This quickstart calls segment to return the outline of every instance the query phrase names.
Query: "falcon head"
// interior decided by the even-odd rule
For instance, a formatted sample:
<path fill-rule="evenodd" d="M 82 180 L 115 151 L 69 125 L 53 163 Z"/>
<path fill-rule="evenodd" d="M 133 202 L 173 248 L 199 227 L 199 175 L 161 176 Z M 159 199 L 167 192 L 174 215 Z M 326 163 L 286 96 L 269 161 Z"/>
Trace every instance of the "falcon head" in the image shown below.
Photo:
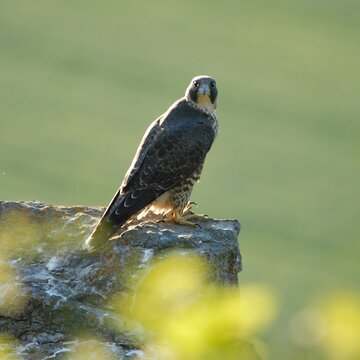
<path fill-rule="evenodd" d="M 192 79 L 186 91 L 185 96 L 188 101 L 190 100 L 194 102 L 203 108 L 208 109 L 215 110 L 217 102 L 217 96 L 218 92 L 215 79 L 209 76 L 201 75 L 202 76 L 197 76 Z"/>

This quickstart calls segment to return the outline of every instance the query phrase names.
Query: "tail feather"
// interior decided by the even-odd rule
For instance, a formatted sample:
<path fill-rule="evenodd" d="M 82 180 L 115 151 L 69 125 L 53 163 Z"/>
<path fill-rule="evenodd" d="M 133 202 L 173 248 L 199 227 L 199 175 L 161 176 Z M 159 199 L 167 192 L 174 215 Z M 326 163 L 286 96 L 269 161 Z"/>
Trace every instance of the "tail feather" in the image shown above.
<path fill-rule="evenodd" d="M 92 250 L 104 244 L 115 234 L 118 229 L 123 224 L 116 224 L 116 226 L 106 221 L 107 220 L 103 218 L 102 217 L 100 221 L 94 230 L 91 234 L 87 239 L 85 243 L 85 246 L 90 250 Z"/>
<path fill-rule="evenodd" d="M 138 212 L 155 200 L 159 196 L 164 192 L 159 192 L 154 189 L 144 189 L 142 190 L 138 190 L 121 195 L 119 190 L 115 195 L 102 216 L 98 224 L 92 233 L 87 239 L 85 243 L 86 248 L 91 251 L 103 244 L 105 244 L 120 228 L 130 217 Z"/>

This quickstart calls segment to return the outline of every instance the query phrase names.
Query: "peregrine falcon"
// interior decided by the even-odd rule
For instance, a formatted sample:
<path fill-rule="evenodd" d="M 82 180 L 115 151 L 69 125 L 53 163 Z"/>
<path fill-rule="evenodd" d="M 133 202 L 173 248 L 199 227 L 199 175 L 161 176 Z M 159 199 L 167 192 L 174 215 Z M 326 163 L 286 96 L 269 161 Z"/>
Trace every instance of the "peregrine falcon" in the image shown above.
<path fill-rule="evenodd" d="M 209 76 L 196 76 L 191 81 L 185 92 L 185 96 L 176 101 L 166 112 L 155 120 L 146 131 L 129 168 L 119 189 L 108 206 L 94 231 L 86 241 L 86 246 L 91 249 L 107 240 L 113 235 L 133 216 L 150 211 L 178 224 L 193 226 L 196 224 L 189 221 L 199 217 L 192 213 L 189 199 L 194 183 L 199 180 L 206 156 L 218 132 L 218 124 L 215 112 L 218 94 L 215 79 Z"/>

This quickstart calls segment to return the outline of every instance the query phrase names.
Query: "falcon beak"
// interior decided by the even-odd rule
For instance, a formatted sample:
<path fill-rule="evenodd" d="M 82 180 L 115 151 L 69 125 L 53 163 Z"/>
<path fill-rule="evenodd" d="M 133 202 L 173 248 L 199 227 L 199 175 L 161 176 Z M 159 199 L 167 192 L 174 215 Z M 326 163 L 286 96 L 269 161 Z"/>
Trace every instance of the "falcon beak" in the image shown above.
<path fill-rule="evenodd" d="M 201 106 L 207 108 L 212 107 L 212 105 L 210 97 L 211 91 L 210 93 L 210 88 L 208 84 L 201 84 L 198 90 L 197 99 L 197 103 Z"/>
<path fill-rule="evenodd" d="M 209 84 L 205 83 L 201 84 L 201 85 L 199 89 L 199 94 L 204 95 L 202 96 L 209 95 L 210 95 L 210 89 Z"/>

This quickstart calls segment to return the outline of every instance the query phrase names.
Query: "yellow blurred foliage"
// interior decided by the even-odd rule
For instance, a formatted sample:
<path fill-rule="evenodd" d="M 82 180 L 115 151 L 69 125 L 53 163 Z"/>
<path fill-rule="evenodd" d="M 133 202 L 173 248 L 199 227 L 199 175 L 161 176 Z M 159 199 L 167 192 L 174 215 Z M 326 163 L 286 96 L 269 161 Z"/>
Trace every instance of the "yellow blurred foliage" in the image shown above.
<path fill-rule="evenodd" d="M 164 335 L 171 348 L 175 349 L 176 359 L 202 359 L 237 358 L 239 353 L 248 351 L 246 341 L 250 339 L 260 331 L 273 319 L 276 309 L 275 301 L 268 291 L 259 285 L 243 286 L 241 292 L 237 289 L 210 289 L 192 306 L 188 308 L 177 318 L 164 325 Z"/>
<path fill-rule="evenodd" d="M 30 249 L 35 246 L 38 240 L 43 232 L 39 223 L 36 223 L 30 220 L 22 211 L 18 210 L 13 210 L 7 214 L 1 219 L 0 234 L 0 245 L 4 253 L 13 253 L 19 250 L 24 249 Z"/>
<path fill-rule="evenodd" d="M 43 217 L 32 214 L 31 216 L 24 210 L 12 210 L 0 218 L 0 246 L 2 250 L 2 257 L 12 257 L 17 256 L 34 258 L 39 253 L 48 252 L 55 252 L 70 244 L 78 245 L 78 237 L 82 236 L 81 212 L 66 220 L 62 217 L 53 216 Z"/>
<path fill-rule="evenodd" d="M 28 297 L 28 293 L 22 285 L 16 282 L 15 275 L 8 263 L 4 260 L 0 260 L 0 316 L 13 316 L 21 313 L 25 306 L 27 302 Z"/>
<path fill-rule="evenodd" d="M 0 359 L 3 360 L 21 360 L 21 357 L 18 355 L 16 355 L 16 350 L 17 342 L 7 334 L 1 334 L 0 332 Z"/>
<path fill-rule="evenodd" d="M 247 354 L 245 358 L 249 359 L 256 358 L 250 340 L 254 337 L 270 323 L 276 314 L 276 302 L 270 291 L 261 285 L 244 286 L 240 289 L 233 287 L 218 287 L 206 281 L 207 267 L 203 259 L 190 253 L 168 255 L 163 260 L 155 262 L 143 275 L 139 283 L 135 285 L 136 291 L 135 296 L 125 296 L 121 294 L 115 297 L 112 305 L 120 315 L 124 315 L 139 322 L 151 332 L 150 341 L 145 347 L 146 354 L 156 353 L 156 359 L 238 359 L 240 354 Z"/>
<path fill-rule="evenodd" d="M 310 352 L 321 350 L 327 359 L 336 360 L 356 360 L 360 359 L 360 297 L 354 293 L 348 292 L 339 292 L 322 298 L 294 316 L 290 327 L 290 331 L 292 338 L 296 344 L 310 349 Z"/>
<path fill-rule="evenodd" d="M 94 339 L 82 339 L 75 345 L 73 349 L 69 355 L 65 357 L 65 359 L 72 360 L 116 360 L 116 357 L 112 353 L 108 347 L 99 341 Z"/>
<path fill-rule="evenodd" d="M 337 293 L 321 303 L 319 311 L 324 330 L 324 335 L 321 339 L 321 346 L 331 359 L 342 360 L 350 360 L 360 359 L 360 297 L 351 293 Z"/>

